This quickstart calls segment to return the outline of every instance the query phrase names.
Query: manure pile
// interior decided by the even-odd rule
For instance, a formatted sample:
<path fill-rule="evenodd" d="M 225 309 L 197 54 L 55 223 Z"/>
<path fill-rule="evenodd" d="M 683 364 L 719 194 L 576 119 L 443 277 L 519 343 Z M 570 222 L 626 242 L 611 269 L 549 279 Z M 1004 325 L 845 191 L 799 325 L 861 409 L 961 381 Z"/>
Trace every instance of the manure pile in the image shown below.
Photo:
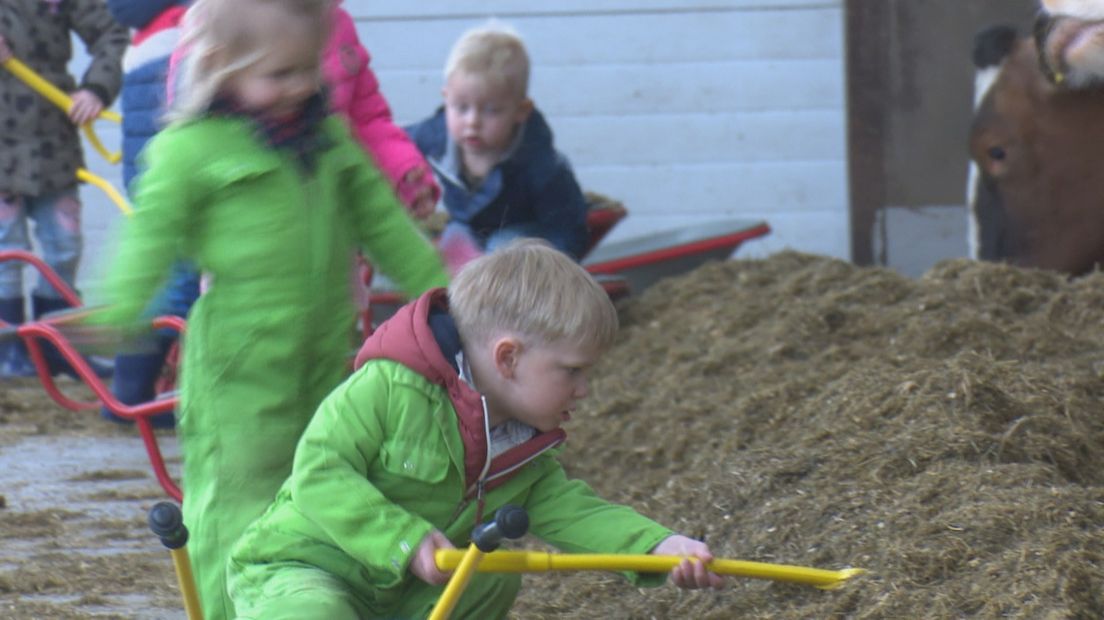
<path fill-rule="evenodd" d="M 603 496 L 626 503 L 688 535 L 704 536 L 718 556 L 835 569 L 856 565 L 870 571 L 835 591 L 762 581 L 735 580 L 722 592 L 684 592 L 671 587 L 637 590 L 618 577 L 593 573 L 528 575 L 514 618 L 771 618 L 1104 618 L 1104 273 L 1070 281 L 1056 274 L 961 260 L 942 262 L 919 280 L 826 258 L 785 251 L 764 260 L 739 260 L 710 264 L 682 277 L 665 281 L 620 305 L 623 326 L 619 342 L 595 370 L 591 395 L 572 422 L 563 459 L 571 475 L 590 481 Z"/>

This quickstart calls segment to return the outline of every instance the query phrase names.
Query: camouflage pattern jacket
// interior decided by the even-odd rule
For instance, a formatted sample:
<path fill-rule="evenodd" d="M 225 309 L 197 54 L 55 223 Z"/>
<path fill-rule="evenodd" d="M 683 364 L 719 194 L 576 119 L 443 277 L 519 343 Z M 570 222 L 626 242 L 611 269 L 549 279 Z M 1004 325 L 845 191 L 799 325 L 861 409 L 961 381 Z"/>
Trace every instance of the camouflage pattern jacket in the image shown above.
<path fill-rule="evenodd" d="M 114 21 L 103 0 L 3 0 L 0 4 L 0 32 L 16 57 L 57 87 L 68 93 L 84 88 L 96 94 L 107 107 L 115 99 L 121 85 L 121 58 L 128 43 L 128 30 Z M 29 88 L 7 71 L 0 70 L 0 192 L 38 196 L 74 186 L 76 169 L 84 164 L 78 132 L 64 112 Z M 78 84 L 66 69 L 72 54 L 70 32 L 75 32 L 85 44 L 92 61 Z"/>

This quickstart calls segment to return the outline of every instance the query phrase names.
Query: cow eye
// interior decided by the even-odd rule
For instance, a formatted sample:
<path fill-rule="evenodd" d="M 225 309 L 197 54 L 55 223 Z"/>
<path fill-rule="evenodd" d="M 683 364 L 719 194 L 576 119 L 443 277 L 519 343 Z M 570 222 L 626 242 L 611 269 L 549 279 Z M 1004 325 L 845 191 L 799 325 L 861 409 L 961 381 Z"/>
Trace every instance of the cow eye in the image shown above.
<path fill-rule="evenodd" d="M 1006 157 L 1006 152 L 1004 148 L 999 146 L 993 146 L 988 148 L 987 153 L 989 157 L 993 160 L 998 161 L 1003 161 Z"/>

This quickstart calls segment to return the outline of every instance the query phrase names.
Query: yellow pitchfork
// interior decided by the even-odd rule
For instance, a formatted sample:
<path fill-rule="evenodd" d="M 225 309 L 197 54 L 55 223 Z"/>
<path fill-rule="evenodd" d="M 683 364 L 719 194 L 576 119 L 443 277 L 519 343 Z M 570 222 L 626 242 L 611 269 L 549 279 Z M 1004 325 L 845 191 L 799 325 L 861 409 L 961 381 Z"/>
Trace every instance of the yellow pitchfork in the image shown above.
<path fill-rule="evenodd" d="M 70 96 L 43 78 L 18 59 L 12 57 L 0 64 L 33 90 L 66 112 L 72 107 L 72 100 Z M 77 170 L 78 179 L 92 184 L 103 190 L 125 215 L 131 212 L 130 207 L 122 197 L 106 180 L 83 168 Z M 96 133 L 91 122 L 82 125 L 82 130 L 92 146 L 110 163 L 117 164 L 121 159 L 121 153 L 108 151 Z M 121 124 L 121 115 L 109 110 L 103 110 L 98 117 Z"/>

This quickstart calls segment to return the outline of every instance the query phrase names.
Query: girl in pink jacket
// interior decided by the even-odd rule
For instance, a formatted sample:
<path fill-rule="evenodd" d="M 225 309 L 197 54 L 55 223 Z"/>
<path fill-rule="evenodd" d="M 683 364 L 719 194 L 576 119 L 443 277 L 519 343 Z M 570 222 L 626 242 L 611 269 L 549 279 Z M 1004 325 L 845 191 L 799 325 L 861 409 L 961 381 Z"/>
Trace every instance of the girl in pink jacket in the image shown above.
<path fill-rule="evenodd" d="M 333 9 L 330 35 L 323 57 L 324 77 L 329 88 L 331 110 L 348 119 L 353 134 L 372 156 L 377 165 L 391 181 L 400 200 L 419 218 L 429 215 L 435 208 L 440 192 L 421 153 L 402 129 L 393 123 L 389 106 L 379 90 L 379 82 L 369 66 L 370 56 L 359 40 L 352 18 L 341 6 L 338 0 Z"/>

